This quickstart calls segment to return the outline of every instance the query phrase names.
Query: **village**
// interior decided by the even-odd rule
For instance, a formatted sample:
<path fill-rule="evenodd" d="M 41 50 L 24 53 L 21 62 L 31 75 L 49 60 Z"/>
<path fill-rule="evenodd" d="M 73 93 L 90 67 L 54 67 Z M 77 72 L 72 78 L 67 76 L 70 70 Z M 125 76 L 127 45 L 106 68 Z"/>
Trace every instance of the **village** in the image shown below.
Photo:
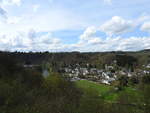
<path fill-rule="evenodd" d="M 115 81 L 119 78 L 118 77 L 123 75 L 124 76 L 129 77 L 129 78 L 134 76 L 138 78 L 138 77 L 148 74 L 150 74 L 150 64 L 144 65 L 140 69 L 136 69 L 133 71 L 130 70 L 132 69 L 121 68 L 123 67 L 118 67 L 116 63 L 118 61 L 112 61 L 114 62 L 110 65 L 108 65 L 106 64 L 104 69 L 93 68 L 89 68 L 89 64 L 87 63 L 86 67 L 83 67 L 78 64 L 74 64 L 76 65 L 73 67 L 69 66 L 62 69 L 61 69 L 63 73 L 69 75 L 69 76 L 71 79 L 71 81 L 75 81 L 85 79 L 87 80 L 96 82 L 109 85 L 114 81 Z"/>
<path fill-rule="evenodd" d="M 63 75 L 65 75 L 69 76 L 70 80 L 73 81 L 84 80 L 93 81 L 99 83 L 110 85 L 115 81 L 121 76 L 125 76 L 129 78 L 133 77 L 133 76 L 137 78 L 137 79 L 141 77 L 142 76 L 150 74 L 150 63 L 148 64 L 142 65 L 141 68 L 134 69 L 134 70 L 130 68 L 121 67 L 117 65 L 117 61 L 115 59 L 110 65 L 106 64 L 105 64 L 104 68 L 101 69 L 96 67 L 91 67 L 89 63 L 88 62 L 85 66 L 78 64 L 71 65 L 61 68 L 63 67 L 60 67 L 59 72 L 60 73 Z M 45 77 L 47 77 L 49 74 L 50 73 L 48 69 L 44 68 L 42 71 L 42 75 Z M 35 68 L 40 67 L 40 65 L 23 65 L 24 68 Z"/>

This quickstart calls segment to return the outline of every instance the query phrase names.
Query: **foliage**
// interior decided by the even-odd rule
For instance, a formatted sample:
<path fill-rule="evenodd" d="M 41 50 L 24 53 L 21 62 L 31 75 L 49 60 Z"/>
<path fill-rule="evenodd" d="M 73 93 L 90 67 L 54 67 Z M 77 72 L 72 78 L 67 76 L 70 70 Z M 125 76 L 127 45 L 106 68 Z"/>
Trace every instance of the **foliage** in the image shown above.
<path fill-rule="evenodd" d="M 92 63 L 91 67 L 98 66 L 102 66 L 101 64 L 103 60 L 101 59 L 106 59 L 105 62 L 111 63 L 116 57 L 115 53 L 102 53 L 104 54 L 96 53 L 95 54 L 89 53 L 79 54 L 81 53 L 76 53 L 65 54 L 67 53 L 54 54 L 44 53 L 44 55 L 41 53 L 36 54 L 32 53 L 27 54 L 25 53 L 17 53 L 13 54 L 9 53 L 1 53 L 0 56 L 0 113 L 150 113 L 150 80 L 149 75 L 143 76 L 140 81 L 136 82 L 136 78 L 132 78 L 131 80 L 124 76 L 120 76 L 120 77 L 116 84 L 123 88 L 121 91 L 116 91 L 113 86 L 109 86 L 92 82 L 85 80 L 74 82 L 70 81 L 57 72 L 58 67 L 63 66 L 79 63 L 84 66 L 87 61 Z M 48 61 L 46 68 L 50 69 L 57 69 L 50 73 L 48 77 L 44 78 L 39 70 L 33 68 L 29 69 L 22 66 L 24 61 L 28 64 L 41 64 L 44 58 Z M 133 59 L 138 57 L 138 53 L 133 57 L 125 57 L 132 60 L 124 60 L 130 65 L 134 67 L 135 59 Z M 125 62 L 119 65 L 126 66 Z M 134 85 L 128 83 L 131 81 Z M 129 52 L 129 56 L 133 56 Z M 91 60 L 95 58 L 95 61 Z M 100 61 L 101 63 L 95 63 Z M 127 62 L 131 61 L 132 63 Z"/>

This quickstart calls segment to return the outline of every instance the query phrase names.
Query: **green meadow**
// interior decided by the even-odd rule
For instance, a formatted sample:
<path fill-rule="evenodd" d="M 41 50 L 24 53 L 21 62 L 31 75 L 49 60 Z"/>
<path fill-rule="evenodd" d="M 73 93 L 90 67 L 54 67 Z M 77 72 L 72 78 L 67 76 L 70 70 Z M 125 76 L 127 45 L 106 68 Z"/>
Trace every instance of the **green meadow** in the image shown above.
<path fill-rule="evenodd" d="M 120 91 L 116 91 L 115 88 L 115 87 L 108 85 L 98 83 L 86 80 L 79 80 L 81 81 L 76 81 L 76 83 L 77 87 L 78 87 L 82 89 L 84 93 L 86 93 L 90 90 L 95 91 L 95 92 L 97 95 L 98 96 L 106 101 L 110 102 L 117 101 L 117 100 L 119 97 L 121 95 L 125 93 L 129 94 L 129 95 L 134 97 L 138 97 L 142 96 L 140 94 L 140 92 L 138 92 L 138 89 L 137 91 L 135 87 L 128 86 L 130 87 L 124 87 L 124 89 Z"/>

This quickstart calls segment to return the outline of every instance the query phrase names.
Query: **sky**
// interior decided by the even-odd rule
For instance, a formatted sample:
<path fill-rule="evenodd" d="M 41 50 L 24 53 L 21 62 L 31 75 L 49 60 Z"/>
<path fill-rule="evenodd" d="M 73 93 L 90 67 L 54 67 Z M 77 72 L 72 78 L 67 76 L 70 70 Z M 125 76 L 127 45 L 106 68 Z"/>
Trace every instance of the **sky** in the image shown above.
<path fill-rule="evenodd" d="M 136 51 L 146 49 L 150 49 L 150 0 L 0 0 L 0 51 L 20 51 L 27 52 L 31 51 L 36 52 L 41 52 L 45 51 L 54 52 L 69 52 L 73 51 L 88 52 L 118 51 Z"/>

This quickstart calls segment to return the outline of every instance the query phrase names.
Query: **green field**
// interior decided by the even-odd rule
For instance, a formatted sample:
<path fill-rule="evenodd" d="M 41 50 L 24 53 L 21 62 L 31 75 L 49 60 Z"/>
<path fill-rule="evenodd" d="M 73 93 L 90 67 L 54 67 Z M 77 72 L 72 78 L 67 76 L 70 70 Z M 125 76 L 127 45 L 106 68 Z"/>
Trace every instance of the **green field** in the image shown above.
<path fill-rule="evenodd" d="M 79 80 L 81 81 L 76 81 L 77 88 L 78 87 L 82 89 L 83 89 L 84 92 L 87 92 L 88 90 L 92 90 L 96 92 L 98 96 L 99 96 L 105 100 L 108 101 L 116 101 L 119 95 L 123 93 L 127 93 L 132 96 L 140 96 L 140 93 L 138 91 L 131 87 L 125 87 L 124 90 L 120 91 L 115 91 L 113 86 L 105 85 L 106 84 L 101 84 L 94 82 L 86 80 Z"/>

